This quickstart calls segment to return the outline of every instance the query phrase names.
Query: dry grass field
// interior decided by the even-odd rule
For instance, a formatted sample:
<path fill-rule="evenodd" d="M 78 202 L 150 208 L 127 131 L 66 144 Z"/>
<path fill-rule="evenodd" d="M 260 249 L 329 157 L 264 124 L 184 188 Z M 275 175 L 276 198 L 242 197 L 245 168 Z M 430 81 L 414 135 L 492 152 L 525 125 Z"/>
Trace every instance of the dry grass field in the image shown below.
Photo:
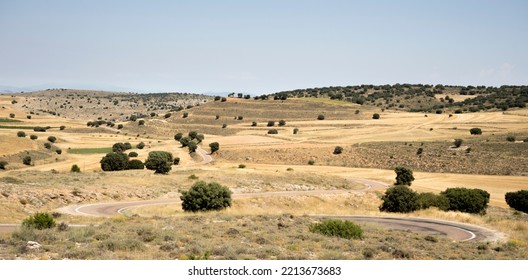
<path fill-rule="evenodd" d="M 207 97 L 186 96 L 182 101 L 163 96 L 141 99 L 132 95 L 68 90 L 27 94 L 14 96 L 0 95 L 0 118 L 18 122 L 0 122 L 0 161 L 7 161 L 6 170 L 0 170 L 0 223 L 19 223 L 30 214 L 43 211 L 52 212 L 65 205 L 180 197 L 180 192 L 200 180 L 219 183 L 228 187 L 236 194 L 283 191 L 321 191 L 317 194 L 235 199 L 232 207 L 222 212 L 193 214 L 182 212 L 180 204 L 134 208 L 126 211 L 126 216 L 104 218 L 61 215 L 56 221 L 70 224 L 84 224 L 89 226 L 39 231 L 19 230 L 13 233 L 0 233 L 0 259 L 192 259 L 199 258 L 222 259 L 528 259 L 528 215 L 510 210 L 504 200 L 504 193 L 528 188 L 528 142 L 528 113 L 527 109 L 457 114 L 430 114 L 383 110 L 376 107 L 318 98 L 292 98 L 285 100 L 249 100 L 228 97 L 226 103 Z M 372 215 L 389 215 L 378 211 L 384 189 L 357 192 L 366 187 L 350 179 L 363 178 L 393 184 L 395 175 L 393 168 L 403 164 L 414 170 L 413 189 L 419 192 L 440 192 L 450 187 L 480 188 L 490 192 L 490 207 L 484 216 L 427 209 L 405 215 L 435 218 L 476 224 L 503 232 L 508 238 L 500 243 L 470 242 L 453 242 L 441 236 L 391 230 L 375 224 L 364 224 L 365 236 L 362 240 L 347 240 L 310 233 L 308 227 L 319 220 L 309 214 Z M 145 160 L 150 151 L 168 151 L 181 159 L 168 175 L 158 175 L 150 170 L 101 172 L 100 159 L 115 142 L 145 143 L 145 149 L 130 149 L 138 154 L 138 159 Z M 220 150 L 213 155 L 214 161 L 205 165 L 199 156 L 191 154 L 173 138 L 177 131 L 186 134 L 193 130 L 206 136 L 200 146 L 208 152 L 210 143 L 219 142 Z M 115 121 L 115 126 L 88 127 L 86 122 L 98 119 Z M 23 246 L 29 239 L 44 244 L 40 251 L 29 251 Z M 50 135 L 57 138 L 51 149 L 44 148 Z M 470 135 L 469 130 L 474 127 L 482 128 L 482 135 Z M 136 121 L 126 121 L 131 114 L 145 114 Z M 461 148 L 452 147 L 455 138 L 464 139 Z M 50 127 L 45 133 L 32 131 L 35 126 Z M 163 107 L 164 103 L 185 108 L 177 111 Z M 21 158 L 31 155 L 32 165 L 24 165 Z M 81 167 L 81 173 L 70 173 L 73 163 Z M 333 154 L 335 146 L 343 146 L 343 154 Z M 506 141 L 507 135 L 515 135 L 517 142 Z M 339 194 L 324 192 L 330 190 L 347 190 Z M 17 131 L 26 131 L 26 137 L 17 137 Z M 278 134 L 267 134 L 269 129 L 277 129 Z M 374 113 L 380 114 L 380 119 L 372 119 Z M 268 127 L 268 121 L 275 121 L 274 127 Z M 465 96 L 451 96 L 462 100 Z M 29 139 L 33 133 L 38 139 Z"/>

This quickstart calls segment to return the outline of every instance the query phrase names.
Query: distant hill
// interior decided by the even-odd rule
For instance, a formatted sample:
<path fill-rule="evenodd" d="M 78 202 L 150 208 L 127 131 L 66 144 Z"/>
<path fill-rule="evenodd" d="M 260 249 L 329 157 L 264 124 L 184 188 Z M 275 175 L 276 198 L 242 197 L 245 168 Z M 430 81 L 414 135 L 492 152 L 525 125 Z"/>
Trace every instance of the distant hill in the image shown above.
<path fill-rule="evenodd" d="M 487 110 L 507 110 L 511 108 L 525 108 L 528 101 L 528 86 L 511 86 L 507 85 L 499 87 L 473 86 L 428 85 L 416 84 L 396 84 L 394 85 L 365 85 L 312 88 L 291 90 L 255 97 L 255 99 L 266 99 L 270 98 L 282 100 L 289 98 L 327 98 L 365 105 L 370 105 L 386 109 L 392 109 L 416 112 L 442 112 L 445 108 L 457 113 L 465 111 L 473 112 Z"/>

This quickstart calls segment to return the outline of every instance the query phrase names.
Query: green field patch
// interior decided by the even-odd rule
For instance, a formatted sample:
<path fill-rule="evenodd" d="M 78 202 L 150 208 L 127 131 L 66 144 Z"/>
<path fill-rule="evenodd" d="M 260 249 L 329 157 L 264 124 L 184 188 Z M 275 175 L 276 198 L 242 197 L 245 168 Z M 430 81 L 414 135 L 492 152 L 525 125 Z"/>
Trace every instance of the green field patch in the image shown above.
<path fill-rule="evenodd" d="M 34 126 L 12 126 L 0 125 L 0 129 L 28 129 L 33 130 L 34 128 Z"/>
<path fill-rule="evenodd" d="M 14 119 L 0 118 L 0 123 L 6 122 L 4 123 L 17 122 L 22 122 L 22 121 Z"/>
<path fill-rule="evenodd" d="M 75 154 L 97 154 L 99 153 L 104 154 L 112 152 L 112 148 L 110 147 L 106 147 L 102 148 L 86 148 L 70 149 L 69 148 L 68 153 Z"/>

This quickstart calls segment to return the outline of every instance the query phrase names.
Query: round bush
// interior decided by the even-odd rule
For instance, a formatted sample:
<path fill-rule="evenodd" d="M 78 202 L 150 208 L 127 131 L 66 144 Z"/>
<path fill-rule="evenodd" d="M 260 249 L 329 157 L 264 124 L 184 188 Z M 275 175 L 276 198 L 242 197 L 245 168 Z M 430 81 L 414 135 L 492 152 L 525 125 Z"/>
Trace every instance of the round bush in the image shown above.
<path fill-rule="evenodd" d="M 18 137 L 26 137 L 26 133 L 23 131 L 18 131 L 17 134 Z"/>
<path fill-rule="evenodd" d="M 449 202 L 449 206 L 448 210 L 458 211 L 462 212 L 471 213 L 485 213 L 485 210 L 489 201 L 490 196 L 488 192 L 480 189 L 454 188 L 448 188 L 439 194 L 447 198 Z"/>
<path fill-rule="evenodd" d="M 279 126 L 283 126 L 286 125 L 286 121 L 284 120 L 280 120 L 279 122 Z"/>
<path fill-rule="evenodd" d="M 132 159 L 134 160 L 129 161 L 126 169 L 132 170 L 130 169 L 138 170 L 142 170 L 144 169 L 144 165 L 143 162 L 137 159 Z"/>
<path fill-rule="evenodd" d="M 54 136 L 49 136 L 47 139 L 49 142 L 54 143 L 56 142 L 57 138 Z"/>
<path fill-rule="evenodd" d="M 30 139 L 33 140 L 37 140 L 38 138 L 38 136 L 36 135 L 30 135 Z"/>
<path fill-rule="evenodd" d="M 363 231 L 361 227 L 349 221 L 346 221 L 330 219 L 329 220 L 325 220 L 320 223 L 314 224 L 309 227 L 310 232 L 322 234 L 328 236 L 334 236 L 343 238 L 348 239 L 361 239 L 363 236 Z"/>
<path fill-rule="evenodd" d="M 42 213 L 38 212 L 31 216 L 30 216 L 23 221 L 22 226 L 26 227 L 27 228 L 32 228 L 40 230 L 47 229 L 55 227 L 56 224 L 54 218 L 48 213 Z"/>
<path fill-rule="evenodd" d="M 145 146 L 144 142 L 141 142 L 137 144 L 136 147 L 136 148 L 141 149 L 143 149 Z"/>
<path fill-rule="evenodd" d="M 47 149 L 51 149 L 51 144 L 46 142 L 45 144 L 44 142 L 44 147 Z"/>
<path fill-rule="evenodd" d="M 73 164 L 70 170 L 70 171 L 74 173 L 79 173 L 81 172 L 80 168 L 77 164 Z"/>
<path fill-rule="evenodd" d="M 516 210 L 521 211 L 525 213 L 528 213 L 528 190 L 519 190 L 521 191 L 513 192 L 509 192 L 505 194 L 505 199 L 508 205 L 512 208 Z"/>
<path fill-rule="evenodd" d="M 407 186 L 395 186 L 389 188 L 385 193 L 382 198 L 383 202 L 379 209 L 385 212 L 394 212 L 405 213 L 412 212 L 418 209 L 418 194 Z"/>
<path fill-rule="evenodd" d="M 179 132 L 175 134 L 174 138 L 176 141 L 180 141 L 182 139 L 183 135 L 183 133 Z"/>
<path fill-rule="evenodd" d="M 267 126 L 270 127 L 274 126 L 275 124 L 275 122 L 273 121 L 268 121 Z"/>
<path fill-rule="evenodd" d="M 336 146 L 333 153 L 336 154 L 341 154 L 343 150 L 343 148 L 339 146 Z"/>
<path fill-rule="evenodd" d="M 471 128 L 470 130 L 470 134 L 473 135 L 480 135 L 482 134 L 482 130 L 479 128 Z"/>
<path fill-rule="evenodd" d="M 380 119 L 380 115 L 378 113 L 374 113 L 372 118 L 375 119 Z"/>
<path fill-rule="evenodd" d="M 278 134 L 278 131 L 276 129 L 273 129 L 269 130 L 267 134 Z"/>
<path fill-rule="evenodd" d="M 0 169 L 5 170 L 5 166 L 9 163 L 6 161 L 0 161 Z"/>
<path fill-rule="evenodd" d="M 128 157 L 126 154 L 119 152 L 113 152 L 107 154 L 102 158 L 100 162 L 102 170 L 105 171 L 117 171 L 126 169 L 128 162 Z"/>
<path fill-rule="evenodd" d="M 207 183 L 203 181 L 199 181 L 192 186 L 188 191 L 183 191 L 180 198 L 182 201 L 182 209 L 187 212 L 189 211 L 193 212 L 204 211 L 221 210 L 231 206 L 232 201 L 231 196 L 232 192 L 226 187 L 215 182 Z"/>
<path fill-rule="evenodd" d="M 209 144 L 209 146 L 211 150 L 211 154 L 212 154 L 219 150 L 219 143 L 217 142 L 213 142 Z"/>
<path fill-rule="evenodd" d="M 324 120 L 325 118 L 325 116 L 320 114 L 321 115 L 318 115 L 317 119 L 320 120 Z"/>
<path fill-rule="evenodd" d="M 130 157 L 137 157 L 138 155 L 138 153 L 136 152 L 131 152 L 127 155 Z"/>
<path fill-rule="evenodd" d="M 112 150 L 114 152 L 125 152 L 123 151 L 127 150 L 127 146 L 123 143 L 115 143 L 114 145 L 113 143 Z"/>

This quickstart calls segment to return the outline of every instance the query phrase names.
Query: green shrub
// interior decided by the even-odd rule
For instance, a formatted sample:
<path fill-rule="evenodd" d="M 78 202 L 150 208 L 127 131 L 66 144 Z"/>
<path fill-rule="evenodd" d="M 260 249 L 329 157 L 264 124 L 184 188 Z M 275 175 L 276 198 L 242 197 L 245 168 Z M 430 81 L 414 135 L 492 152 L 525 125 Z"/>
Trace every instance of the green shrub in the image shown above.
<path fill-rule="evenodd" d="M 284 120 L 280 120 L 279 122 L 279 126 L 283 126 L 286 125 L 286 121 Z"/>
<path fill-rule="evenodd" d="M 101 166 L 102 171 L 117 171 L 126 169 L 128 162 L 128 156 L 125 154 L 121 152 L 114 152 L 106 154 L 101 160 L 100 162 Z"/>
<path fill-rule="evenodd" d="M 363 236 L 363 231 L 361 227 L 349 221 L 345 221 L 332 219 L 328 219 L 316 224 L 310 225 L 309 229 L 310 232 L 322 234 L 328 236 L 334 236 L 347 239 L 361 239 Z"/>
<path fill-rule="evenodd" d="M 189 117 L 188 116 L 188 112 L 184 112 L 182 117 L 185 118 Z"/>
<path fill-rule="evenodd" d="M 509 192 L 505 194 L 505 199 L 507 204 L 512 208 L 516 210 L 521 211 L 525 213 L 528 213 L 528 190 L 520 190 L 516 192 Z"/>
<path fill-rule="evenodd" d="M 26 133 L 23 131 L 18 131 L 17 134 L 18 137 L 26 137 Z"/>
<path fill-rule="evenodd" d="M 321 114 L 319 115 L 318 115 L 317 119 L 320 120 L 324 120 L 325 118 L 325 116 Z"/>
<path fill-rule="evenodd" d="M 56 153 L 60 155 L 61 153 L 62 155 L 62 150 L 59 148 L 58 147 L 55 151 Z"/>
<path fill-rule="evenodd" d="M 471 128 L 470 130 L 470 134 L 473 135 L 480 135 L 482 134 L 482 130 L 479 128 Z"/>
<path fill-rule="evenodd" d="M 131 152 L 128 154 L 128 158 L 129 156 L 130 158 L 133 157 L 138 157 L 138 153 L 136 152 Z"/>
<path fill-rule="evenodd" d="M 227 124 L 225 122 L 222 126 L 222 128 L 226 128 L 227 126 Z"/>
<path fill-rule="evenodd" d="M 141 126 L 145 125 L 145 120 L 139 120 L 138 125 Z"/>
<path fill-rule="evenodd" d="M 406 185 L 411 186 L 412 183 L 415 179 L 413 175 L 413 171 L 411 169 L 401 166 L 395 167 L 396 179 L 395 185 Z"/>
<path fill-rule="evenodd" d="M 239 164 L 238 168 L 242 169 L 247 167 L 246 166 L 245 164 L 244 164 Z"/>
<path fill-rule="evenodd" d="M 122 129 L 124 127 L 123 124 L 118 124 L 117 129 Z"/>
<path fill-rule="evenodd" d="M 124 143 L 123 143 L 125 147 L 125 151 L 126 150 L 132 149 L 132 147 L 131 143 L 127 142 L 126 142 Z"/>
<path fill-rule="evenodd" d="M 51 149 L 52 145 L 51 147 L 51 144 L 46 142 L 45 144 L 44 142 L 44 147 L 47 149 Z"/>
<path fill-rule="evenodd" d="M 416 153 L 417 155 L 421 155 L 423 152 L 423 148 L 419 147 L 421 148 L 418 148 Z"/>
<path fill-rule="evenodd" d="M 63 125 L 58 128 L 62 131 L 63 129 L 64 131 L 66 127 Z"/>
<path fill-rule="evenodd" d="M 5 170 L 6 165 L 9 163 L 5 161 L 0 161 L 0 169 Z"/>
<path fill-rule="evenodd" d="M 38 212 L 33 215 L 27 218 L 22 222 L 22 226 L 26 228 L 33 228 L 38 230 L 49 229 L 55 227 L 56 223 L 53 217 L 48 213 L 42 213 Z"/>
<path fill-rule="evenodd" d="M 129 120 L 135 122 L 137 120 L 137 116 L 135 115 L 131 115 L 129 118 Z"/>
<path fill-rule="evenodd" d="M 221 210 L 231 206 L 232 201 L 231 196 L 232 192 L 226 187 L 215 182 L 207 183 L 203 181 L 199 181 L 192 186 L 188 191 L 183 191 L 180 198 L 182 201 L 182 209 L 187 212 L 189 211 L 193 212 L 204 211 Z"/>
<path fill-rule="evenodd" d="M 54 143 L 56 142 L 57 138 L 54 136 L 49 136 L 47 139 L 49 142 Z"/>
<path fill-rule="evenodd" d="M 267 134 L 278 134 L 278 131 L 276 129 L 272 129 L 268 131 Z"/>
<path fill-rule="evenodd" d="M 113 143 L 112 150 L 114 152 L 123 152 L 127 150 L 127 146 L 123 143 L 115 143 L 114 145 Z"/>
<path fill-rule="evenodd" d="M 269 122 L 268 120 L 267 126 L 270 127 L 274 126 L 275 124 L 275 122 L 270 120 Z"/>
<path fill-rule="evenodd" d="M 143 162 L 137 159 L 133 159 L 127 163 L 127 165 L 126 169 L 133 170 L 143 170 L 144 168 L 144 166 Z"/>
<path fill-rule="evenodd" d="M 38 136 L 36 135 L 32 135 L 34 134 L 30 135 L 30 139 L 33 140 L 37 140 L 38 138 Z"/>
<path fill-rule="evenodd" d="M 175 157 L 173 161 L 173 165 L 179 165 L 180 161 L 180 158 L 179 157 Z"/>
<path fill-rule="evenodd" d="M 341 154 L 343 150 L 343 148 L 339 146 L 336 146 L 333 153 L 336 154 Z"/>
<path fill-rule="evenodd" d="M 407 186 L 398 185 L 389 188 L 382 197 L 383 202 L 379 209 L 385 212 L 394 212 L 405 213 L 412 212 L 418 209 L 418 194 Z"/>
<path fill-rule="evenodd" d="M 80 167 L 76 164 L 75 164 L 71 166 L 70 172 L 76 173 L 80 173 L 81 172 Z"/>
<path fill-rule="evenodd" d="M 251 126 L 256 127 L 257 126 L 257 122 L 255 121 L 253 121 Z"/>
<path fill-rule="evenodd" d="M 464 212 L 469 213 L 485 213 L 486 208 L 490 197 L 489 193 L 483 190 L 479 189 L 455 188 L 447 188 L 446 190 L 440 193 L 440 195 L 446 197 L 449 202 L 449 206 L 448 210 Z"/>
<path fill-rule="evenodd" d="M 175 134 L 174 138 L 176 141 L 180 141 L 182 139 L 183 135 L 183 133 L 179 132 Z"/>
<path fill-rule="evenodd" d="M 378 113 L 374 113 L 372 118 L 375 119 L 380 119 L 380 115 Z"/>
<path fill-rule="evenodd" d="M 514 142 L 516 141 L 516 137 L 513 135 L 508 135 L 506 138 L 507 141 L 510 142 Z"/>
<path fill-rule="evenodd" d="M 34 127 L 33 130 L 36 132 L 46 132 L 47 129 L 45 127 L 41 127 L 37 126 L 38 127 Z"/>
<path fill-rule="evenodd" d="M 298 134 L 299 130 L 298 128 L 294 128 L 293 130 L 293 134 Z"/>
<path fill-rule="evenodd" d="M 23 161 L 23 164 L 26 165 L 31 165 L 32 159 L 30 156 L 25 156 L 22 161 Z"/>
<path fill-rule="evenodd" d="M 149 152 L 148 157 L 145 163 L 145 167 L 150 170 L 155 170 L 155 173 L 161 174 L 165 174 L 169 172 L 170 171 L 172 167 L 171 166 L 173 163 L 173 157 L 171 153 L 163 151 L 153 151 Z"/>
<path fill-rule="evenodd" d="M 316 162 L 312 159 L 311 158 L 308 162 L 309 165 L 314 165 L 315 163 Z"/>
<path fill-rule="evenodd" d="M 143 149 L 145 146 L 144 142 L 141 142 L 137 144 L 136 147 L 136 148 L 141 149 Z"/>
<path fill-rule="evenodd" d="M 426 193 L 422 193 L 418 194 L 418 198 L 417 200 L 419 209 L 427 209 L 431 207 L 435 207 L 441 210 L 446 211 L 449 209 L 449 201 L 446 197 L 432 193 L 428 192 Z"/>
<path fill-rule="evenodd" d="M 213 142 L 209 144 L 210 150 L 211 150 L 211 154 L 212 154 L 218 151 L 219 149 L 219 143 L 217 142 Z"/>
<path fill-rule="evenodd" d="M 196 138 L 198 134 L 196 131 L 190 131 L 188 134 L 189 138 L 192 140 L 196 139 Z"/>
<path fill-rule="evenodd" d="M 182 137 L 179 141 L 182 146 L 183 147 L 189 146 L 188 145 L 192 140 L 188 137 Z"/>

